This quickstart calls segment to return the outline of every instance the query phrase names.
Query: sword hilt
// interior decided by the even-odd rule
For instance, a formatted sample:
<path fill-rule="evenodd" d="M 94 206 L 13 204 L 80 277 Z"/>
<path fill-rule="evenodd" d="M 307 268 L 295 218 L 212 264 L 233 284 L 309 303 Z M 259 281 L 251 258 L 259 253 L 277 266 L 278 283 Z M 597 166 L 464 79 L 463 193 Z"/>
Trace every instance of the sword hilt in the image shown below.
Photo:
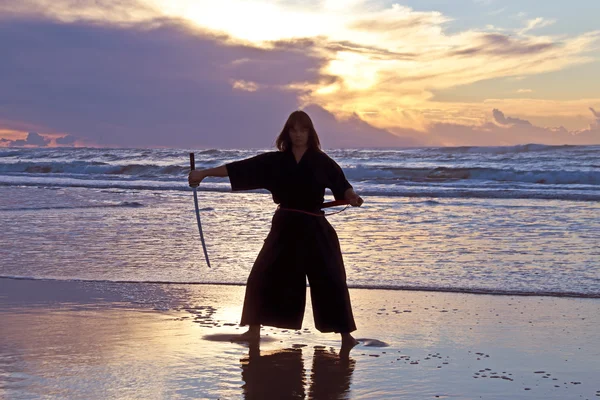
<path fill-rule="evenodd" d="M 190 162 L 190 170 L 193 171 L 195 170 L 195 156 L 193 152 L 191 152 L 190 154 L 189 152 Z M 198 185 L 190 185 L 190 187 L 194 188 L 198 187 Z"/>
<path fill-rule="evenodd" d="M 332 201 L 323 203 L 321 206 L 321 208 L 326 208 L 344 205 L 349 205 L 350 203 L 346 200 L 335 200 L 337 201 Z"/>

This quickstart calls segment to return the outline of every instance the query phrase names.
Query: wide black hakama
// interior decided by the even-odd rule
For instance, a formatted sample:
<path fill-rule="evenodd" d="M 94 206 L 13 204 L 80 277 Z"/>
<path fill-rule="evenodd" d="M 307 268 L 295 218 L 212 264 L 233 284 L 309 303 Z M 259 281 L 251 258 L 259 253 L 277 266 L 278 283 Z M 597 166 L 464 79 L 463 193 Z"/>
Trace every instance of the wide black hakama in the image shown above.
<path fill-rule="evenodd" d="M 273 217 L 271 229 L 254 264 L 247 283 L 241 325 L 265 325 L 289 329 L 301 329 L 304 314 L 306 294 L 306 277 L 309 283 L 316 329 L 322 332 L 351 332 L 356 330 L 347 285 L 344 265 L 337 233 L 324 216 L 311 215 L 285 209 L 278 209 Z M 261 187 L 271 191 L 274 199 L 281 207 L 320 213 L 317 206 L 322 203 L 325 186 L 331 188 L 336 198 L 343 198 L 344 191 L 351 186 L 346 180 L 340 168 L 324 153 L 313 151 L 307 152 L 300 163 L 296 163 L 293 155 L 279 152 L 267 153 L 260 156 L 227 165 L 233 191 Z"/>

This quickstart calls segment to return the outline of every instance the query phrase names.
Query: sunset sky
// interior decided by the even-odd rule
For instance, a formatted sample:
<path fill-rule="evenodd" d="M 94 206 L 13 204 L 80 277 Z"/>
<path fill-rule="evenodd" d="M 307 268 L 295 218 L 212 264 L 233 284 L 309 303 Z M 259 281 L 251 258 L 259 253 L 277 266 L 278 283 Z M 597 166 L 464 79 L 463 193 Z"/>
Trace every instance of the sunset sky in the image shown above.
<path fill-rule="evenodd" d="M 509 145 L 523 143 L 573 144 L 600 144 L 600 2 L 596 0 L 548 1 L 484 0 L 339 1 L 167 0 L 0 0 L 0 145 L 74 145 L 128 147 L 270 147 L 290 112 L 301 107 L 311 115 L 326 147 L 477 145 Z"/>

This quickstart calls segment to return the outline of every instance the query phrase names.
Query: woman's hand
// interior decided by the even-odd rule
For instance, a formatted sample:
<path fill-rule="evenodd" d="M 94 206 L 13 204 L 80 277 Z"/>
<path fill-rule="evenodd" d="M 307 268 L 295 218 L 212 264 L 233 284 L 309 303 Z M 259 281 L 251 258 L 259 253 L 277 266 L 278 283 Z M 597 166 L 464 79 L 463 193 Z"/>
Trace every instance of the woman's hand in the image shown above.
<path fill-rule="evenodd" d="M 209 177 L 228 177 L 228 172 L 226 166 L 227 165 L 223 165 L 218 167 L 198 170 L 194 170 L 189 173 L 188 178 L 189 185 L 192 187 L 198 186 L 204 178 Z"/>
<path fill-rule="evenodd" d="M 363 200 L 359 195 L 355 193 L 353 189 L 348 189 L 345 194 L 345 198 L 349 203 L 351 205 L 354 207 L 359 207 L 363 204 Z"/>
<path fill-rule="evenodd" d="M 193 187 L 198 186 L 201 182 L 206 176 L 206 175 L 203 170 L 193 170 L 189 173 L 188 178 L 188 182 L 191 187 Z"/>

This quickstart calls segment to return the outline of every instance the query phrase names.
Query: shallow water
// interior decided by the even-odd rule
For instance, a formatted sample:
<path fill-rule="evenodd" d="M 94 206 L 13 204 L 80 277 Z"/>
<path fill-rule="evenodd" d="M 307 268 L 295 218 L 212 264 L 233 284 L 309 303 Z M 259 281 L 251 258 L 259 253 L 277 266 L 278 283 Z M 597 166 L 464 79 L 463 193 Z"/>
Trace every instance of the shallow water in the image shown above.
<path fill-rule="evenodd" d="M 432 199 L 366 196 L 362 208 L 350 208 L 340 214 L 328 217 L 340 237 L 350 286 L 372 288 L 418 288 L 440 290 L 551 294 L 600 297 L 600 247 L 596 245 L 600 234 L 600 203 L 520 199 Z M 201 216 L 212 267 L 208 269 L 204 260 L 195 220 L 192 192 L 139 190 L 25 187 L 1 187 L 0 192 L 0 220 L 2 228 L 0 239 L 0 276 L 121 281 L 202 282 L 244 284 L 253 262 L 268 231 L 275 206 L 268 195 L 259 193 L 199 192 Z"/>

